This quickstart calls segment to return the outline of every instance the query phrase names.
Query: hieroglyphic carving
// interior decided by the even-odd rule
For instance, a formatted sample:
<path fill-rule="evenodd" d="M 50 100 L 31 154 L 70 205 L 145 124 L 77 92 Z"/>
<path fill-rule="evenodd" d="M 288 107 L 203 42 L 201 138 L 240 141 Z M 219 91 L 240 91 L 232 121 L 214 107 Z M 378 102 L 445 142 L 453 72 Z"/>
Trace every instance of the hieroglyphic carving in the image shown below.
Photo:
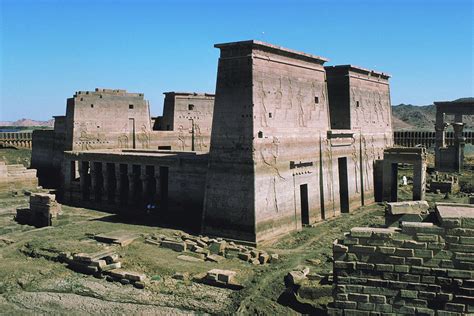
<path fill-rule="evenodd" d="M 277 137 L 273 137 L 272 144 L 268 147 L 262 147 L 259 151 L 260 157 L 263 162 L 263 166 L 265 166 L 267 171 L 266 174 L 270 174 L 267 188 L 266 198 L 265 196 L 267 210 L 273 210 L 277 213 L 279 211 L 277 190 L 276 187 L 278 182 L 282 180 L 284 181 L 286 180 L 281 174 L 277 166 L 279 154 L 279 148 L 280 142 Z"/>

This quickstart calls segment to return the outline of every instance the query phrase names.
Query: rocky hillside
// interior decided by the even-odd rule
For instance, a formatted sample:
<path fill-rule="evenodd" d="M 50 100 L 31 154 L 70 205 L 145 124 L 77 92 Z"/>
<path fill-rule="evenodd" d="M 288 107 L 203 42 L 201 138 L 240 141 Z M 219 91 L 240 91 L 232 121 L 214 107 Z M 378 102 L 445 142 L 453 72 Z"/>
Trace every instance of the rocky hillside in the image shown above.
<path fill-rule="evenodd" d="M 401 104 L 399 105 L 392 106 L 393 122 L 393 128 L 396 130 L 434 130 L 435 119 L 436 113 L 436 109 L 434 105 L 429 105 L 419 106 L 408 104 Z M 466 128 L 474 129 L 474 116 L 466 116 L 462 119 L 466 124 Z M 463 98 L 456 101 L 472 101 L 474 98 Z M 447 120 L 450 120 L 449 116 Z"/>
<path fill-rule="evenodd" d="M 53 127 L 54 123 L 54 119 L 51 119 L 47 121 L 40 121 L 29 119 L 23 118 L 16 121 L 0 121 L 0 126 L 9 126 L 22 127 L 43 126 Z"/>

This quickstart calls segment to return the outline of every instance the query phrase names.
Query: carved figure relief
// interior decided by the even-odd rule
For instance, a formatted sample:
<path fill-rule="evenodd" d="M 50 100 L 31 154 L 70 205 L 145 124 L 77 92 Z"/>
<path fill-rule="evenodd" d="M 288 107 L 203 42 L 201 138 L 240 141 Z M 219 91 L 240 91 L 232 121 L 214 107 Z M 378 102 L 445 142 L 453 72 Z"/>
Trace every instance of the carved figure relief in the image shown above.
<path fill-rule="evenodd" d="M 141 131 L 137 136 L 139 143 L 140 141 L 141 146 L 143 149 L 147 149 L 149 148 L 150 138 L 150 134 L 145 124 L 144 123 L 141 127 Z"/>
<path fill-rule="evenodd" d="M 119 135 L 117 140 L 118 142 L 118 147 L 121 148 L 128 148 L 128 136 L 124 133 L 123 133 Z"/>
<path fill-rule="evenodd" d="M 178 140 L 180 148 L 180 149 L 184 151 L 186 146 L 186 137 L 184 131 L 184 127 L 181 125 L 179 125 L 178 130 Z"/>
<path fill-rule="evenodd" d="M 278 159 L 279 155 L 279 146 L 280 142 L 277 137 L 273 137 L 273 140 L 270 146 L 261 148 L 259 152 L 260 157 L 270 174 L 268 185 L 266 191 L 266 210 L 273 210 L 277 213 L 279 211 L 277 190 L 277 186 L 278 182 L 282 180 L 286 180 L 280 173 L 277 164 Z"/>

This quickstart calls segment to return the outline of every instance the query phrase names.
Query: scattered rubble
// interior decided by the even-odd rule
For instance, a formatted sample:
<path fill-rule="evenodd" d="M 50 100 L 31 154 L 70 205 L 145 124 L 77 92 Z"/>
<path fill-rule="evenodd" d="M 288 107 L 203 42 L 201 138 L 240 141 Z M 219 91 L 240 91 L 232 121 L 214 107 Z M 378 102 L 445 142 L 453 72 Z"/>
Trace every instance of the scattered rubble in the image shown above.
<path fill-rule="evenodd" d="M 205 276 L 201 279 L 199 281 L 205 284 L 237 290 L 244 288 L 235 281 L 235 277 L 236 273 L 235 271 L 218 269 L 213 269 L 208 271 Z"/>
<path fill-rule="evenodd" d="M 145 243 L 170 249 L 185 254 L 177 256 L 180 260 L 196 262 L 204 260 L 219 263 L 226 259 L 230 259 L 237 258 L 255 265 L 261 265 L 278 261 L 279 257 L 278 254 L 270 254 L 250 246 L 238 245 L 231 241 L 227 241 L 221 238 L 214 239 L 204 236 L 194 236 L 185 234 L 181 234 L 174 237 L 169 237 L 162 235 L 152 235 L 145 238 Z"/>

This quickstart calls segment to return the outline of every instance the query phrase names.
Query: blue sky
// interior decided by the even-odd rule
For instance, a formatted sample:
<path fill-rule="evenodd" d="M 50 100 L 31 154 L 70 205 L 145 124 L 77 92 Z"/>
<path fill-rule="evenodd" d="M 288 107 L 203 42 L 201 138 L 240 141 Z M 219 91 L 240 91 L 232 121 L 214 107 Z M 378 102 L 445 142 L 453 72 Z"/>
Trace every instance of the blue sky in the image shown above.
<path fill-rule="evenodd" d="M 392 103 L 430 104 L 435 100 L 446 100 L 473 95 L 474 17 L 472 0 L 420 0 L 272 1 L 257 0 L 229 1 L 188 0 L 162 1 L 106 1 L 0 0 L 1 8 L 0 120 L 15 120 L 23 117 L 45 120 L 54 115 L 64 115 L 66 99 L 79 90 L 92 90 L 97 87 L 126 89 L 132 92 L 143 92 L 150 102 L 153 115 L 161 114 L 163 91 L 185 91 L 214 92 L 219 50 L 212 47 L 216 43 L 255 39 L 329 58 L 328 65 L 349 63 L 392 74 L 391 89 Z"/>

